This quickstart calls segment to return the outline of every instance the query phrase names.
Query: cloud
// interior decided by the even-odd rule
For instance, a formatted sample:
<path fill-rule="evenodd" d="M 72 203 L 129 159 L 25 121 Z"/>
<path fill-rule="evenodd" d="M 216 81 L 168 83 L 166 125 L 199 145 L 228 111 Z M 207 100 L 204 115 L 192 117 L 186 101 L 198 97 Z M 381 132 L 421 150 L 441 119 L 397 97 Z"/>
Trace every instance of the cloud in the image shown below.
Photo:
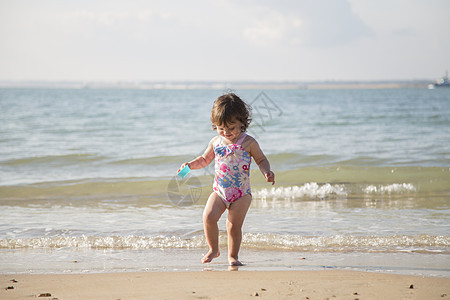
<path fill-rule="evenodd" d="M 315 5 L 305 7 L 301 14 L 305 22 L 306 32 L 305 44 L 313 46 L 321 46 L 325 47 L 346 45 L 347 44 L 372 35 L 372 30 L 353 12 L 349 3 L 343 0 L 327 1 L 315 1 Z"/>
<path fill-rule="evenodd" d="M 295 31 L 300 30 L 303 22 L 301 19 L 296 16 L 289 16 L 284 15 L 280 12 L 274 11 L 270 11 L 265 14 L 263 18 L 257 18 L 248 26 L 243 29 L 243 37 L 252 43 L 263 46 L 288 41 Z"/>
<path fill-rule="evenodd" d="M 236 6 L 244 7 L 247 12 L 247 17 L 250 21 L 250 25 L 244 28 L 243 35 L 252 42 L 259 44 L 266 44 L 283 42 L 287 45 L 296 45 L 314 47 L 332 47 L 345 45 L 373 35 L 372 31 L 354 12 L 349 2 L 345 0 L 332 0 L 282 1 L 276 2 L 265 0 L 255 1 L 235 2 Z"/>
<path fill-rule="evenodd" d="M 250 41 L 258 45 L 265 45 L 275 43 L 281 40 L 284 36 L 287 29 L 286 28 L 285 20 L 281 17 L 276 17 L 270 20 L 258 20 L 251 26 L 244 28 L 243 32 L 243 36 Z"/>

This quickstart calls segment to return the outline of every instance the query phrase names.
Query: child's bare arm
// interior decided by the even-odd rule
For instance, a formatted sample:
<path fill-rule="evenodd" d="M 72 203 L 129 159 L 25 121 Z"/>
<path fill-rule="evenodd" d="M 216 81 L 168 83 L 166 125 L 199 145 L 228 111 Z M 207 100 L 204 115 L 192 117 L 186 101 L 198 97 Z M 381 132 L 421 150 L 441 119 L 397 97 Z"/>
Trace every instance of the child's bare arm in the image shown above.
<path fill-rule="evenodd" d="M 178 171 L 178 172 L 182 169 L 188 164 L 190 169 L 199 169 L 203 168 L 207 166 L 211 163 L 214 158 L 214 154 L 213 143 L 214 139 L 212 139 L 209 144 L 203 155 L 199 156 L 193 160 L 189 162 L 183 163 Z"/>
<path fill-rule="evenodd" d="M 258 166 L 265 177 L 267 182 L 272 182 L 272 186 L 275 182 L 275 174 L 271 171 L 270 166 L 270 164 L 267 158 L 266 158 L 262 160 Z"/>
<path fill-rule="evenodd" d="M 275 175 L 271 170 L 270 163 L 260 148 L 259 144 L 258 144 L 255 139 L 250 145 L 250 153 L 253 158 L 258 166 L 260 170 L 265 177 L 267 182 L 272 182 L 272 186 L 275 182 Z"/>
<path fill-rule="evenodd" d="M 214 152 L 212 151 L 208 151 L 209 147 L 208 148 L 204 154 L 187 163 L 191 169 L 199 169 L 203 168 L 207 166 L 211 163 L 214 158 Z"/>

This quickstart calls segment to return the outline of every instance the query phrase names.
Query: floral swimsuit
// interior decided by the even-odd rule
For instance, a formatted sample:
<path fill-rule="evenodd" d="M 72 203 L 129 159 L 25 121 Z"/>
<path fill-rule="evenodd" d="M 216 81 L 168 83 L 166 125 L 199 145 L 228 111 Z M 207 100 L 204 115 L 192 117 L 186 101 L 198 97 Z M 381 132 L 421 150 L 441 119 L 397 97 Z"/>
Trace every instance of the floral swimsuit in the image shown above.
<path fill-rule="evenodd" d="M 238 199 L 243 196 L 251 193 L 249 176 L 250 169 L 251 157 L 249 153 L 245 151 L 241 144 L 247 134 L 242 133 L 241 136 L 235 144 L 224 145 L 221 136 L 218 143 L 214 146 L 215 160 L 215 177 L 213 189 L 224 202 L 227 208 Z"/>

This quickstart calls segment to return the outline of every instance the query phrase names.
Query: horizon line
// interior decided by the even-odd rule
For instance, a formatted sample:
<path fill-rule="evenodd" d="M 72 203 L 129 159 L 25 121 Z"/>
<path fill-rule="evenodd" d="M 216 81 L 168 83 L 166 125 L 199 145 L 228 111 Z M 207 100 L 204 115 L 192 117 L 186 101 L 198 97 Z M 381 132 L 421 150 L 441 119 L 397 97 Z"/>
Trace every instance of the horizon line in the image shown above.
<path fill-rule="evenodd" d="M 264 88 L 269 89 L 346 89 L 407 88 L 424 88 L 434 81 L 427 79 L 381 80 L 297 80 L 236 80 L 232 81 L 222 80 L 120 80 L 8 80 L 0 79 L 0 88 L 55 88 L 78 89 L 140 89 L 144 90 L 157 89 L 229 89 L 260 89 Z"/>

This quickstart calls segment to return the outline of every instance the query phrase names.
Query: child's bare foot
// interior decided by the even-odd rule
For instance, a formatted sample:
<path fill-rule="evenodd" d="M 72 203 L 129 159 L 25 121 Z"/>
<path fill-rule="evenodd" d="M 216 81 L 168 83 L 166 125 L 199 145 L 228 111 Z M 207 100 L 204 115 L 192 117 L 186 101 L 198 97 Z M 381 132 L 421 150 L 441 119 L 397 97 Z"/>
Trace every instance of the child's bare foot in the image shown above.
<path fill-rule="evenodd" d="M 207 263 L 211 262 L 214 258 L 216 258 L 220 256 L 220 252 L 219 250 L 215 251 L 210 250 L 202 259 L 202 263 Z"/>
<path fill-rule="evenodd" d="M 228 260 L 229 262 L 229 266 L 243 266 L 243 264 L 236 258 L 238 257 L 234 258 L 236 257 L 229 257 Z"/>

